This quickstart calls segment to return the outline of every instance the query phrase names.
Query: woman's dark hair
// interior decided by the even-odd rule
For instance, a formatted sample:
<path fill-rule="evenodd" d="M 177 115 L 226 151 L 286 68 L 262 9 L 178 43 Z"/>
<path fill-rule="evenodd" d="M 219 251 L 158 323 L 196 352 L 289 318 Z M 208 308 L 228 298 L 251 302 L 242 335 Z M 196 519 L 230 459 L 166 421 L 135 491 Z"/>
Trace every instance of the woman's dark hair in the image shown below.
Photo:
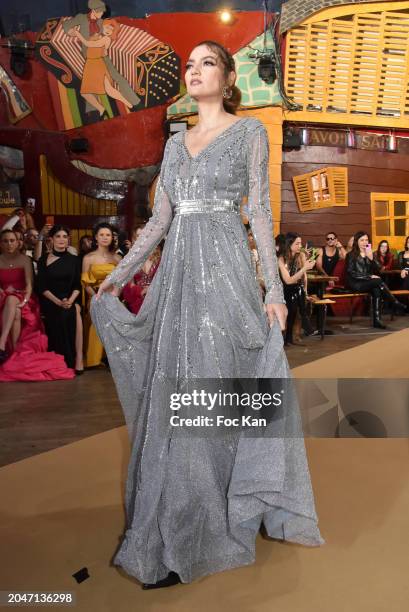
<path fill-rule="evenodd" d="M 277 248 L 277 257 L 282 256 L 284 256 L 286 241 L 286 236 L 283 234 L 278 234 L 275 238 L 275 244 Z"/>
<path fill-rule="evenodd" d="M 359 240 L 364 236 L 368 236 L 368 240 L 369 239 L 369 235 L 366 231 L 360 230 L 354 234 L 354 238 L 352 248 L 349 255 L 355 259 L 360 256 L 360 249 L 358 243 Z"/>
<path fill-rule="evenodd" d="M 222 67 L 226 81 L 231 71 L 237 72 L 236 71 L 234 58 L 228 50 L 220 44 L 211 40 L 206 40 L 199 43 L 196 47 L 204 45 L 206 46 L 217 55 Z M 223 97 L 223 105 L 226 112 L 234 115 L 241 102 L 241 90 L 234 84 L 229 88 L 226 83 L 230 94 L 232 95 L 228 98 Z"/>
<path fill-rule="evenodd" d="M 407 236 L 405 240 L 404 246 L 404 250 L 407 251 L 409 250 L 409 244 L 408 246 L 409 236 Z"/>
<path fill-rule="evenodd" d="M 102 222 L 93 227 L 92 246 L 91 250 L 96 250 L 98 247 L 96 239 L 98 232 L 102 229 L 109 229 L 112 235 L 112 239 L 108 249 L 111 252 L 115 251 L 116 246 L 115 248 L 114 234 L 117 230 L 110 223 L 106 222 Z"/>
<path fill-rule="evenodd" d="M 48 236 L 52 238 L 55 234 L 61 231 L 64 231 L 69 237 L 70 235 L 70 230 L 67 226 L 60 224 L 55 224 L 50 230 Z"/>
<path fill-rule="evenodd" d="M 301 237 L 301 235 L 295 232 L 288 232 L 285 236 L 285 243 L 283 248 L 283 252 L 282 254 L 286 262 L 290 261 L 292 258 L 291 247 L 295 241 L 296 240 Z"/>
<path fill-rule="evenodd" d="M 381 246 L 382 244 L 386 244 L 387 245 L 387 249 L 385 255 L 388 255 L 390 252 L 389 244 L 387 240 L 381 240 L 378 245 L 376 252 L 376 255 L 378 259 L 380 258 L 381 254 Z"/>

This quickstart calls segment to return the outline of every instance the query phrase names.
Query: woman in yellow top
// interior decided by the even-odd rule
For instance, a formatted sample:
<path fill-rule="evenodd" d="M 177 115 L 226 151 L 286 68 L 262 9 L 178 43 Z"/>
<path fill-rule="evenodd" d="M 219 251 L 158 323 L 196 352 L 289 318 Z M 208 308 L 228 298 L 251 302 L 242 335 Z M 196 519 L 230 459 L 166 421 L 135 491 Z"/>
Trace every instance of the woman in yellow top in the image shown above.
<path fill-rule="evenodd" d="M 112 226 L 108 223 L 102 222 L 95 227 L 93 231 L 93 250 L 83 257 L 82 271 L 82 275 L 81 279 L 85 294 L 83 298 L 85 310 L 84 325 L 85 345 L 85 367 L 92 367 L 100 365 L 104 352 L 103 347 L 98 337 L 89 315 L 89 306 L 92 296 L 97 292 L 100 285 L 113 270 L 122 258 L 115 253 L 114 230 Z"/>

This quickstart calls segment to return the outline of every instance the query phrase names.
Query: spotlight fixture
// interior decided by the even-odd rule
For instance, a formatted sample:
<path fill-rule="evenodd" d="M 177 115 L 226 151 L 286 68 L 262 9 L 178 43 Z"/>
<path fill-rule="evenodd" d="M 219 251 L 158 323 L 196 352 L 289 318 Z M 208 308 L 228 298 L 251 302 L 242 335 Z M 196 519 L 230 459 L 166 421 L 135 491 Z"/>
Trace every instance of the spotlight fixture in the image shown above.
<path fill-rule="evenodd" d="M 219 12 L 219 18 L 222 23 L 226 25 L 228 25 L 232 24 L 234 19 L 233 16 L 232 12 L 228 9 L 224 9 L 220 11 Z"/>
<path fill-rule="evenodd" d="M 248 58 L 258 60 L 258 74 L 261 80 L 262 80 L 267 84 L 273 84 L 277 78 L 276 65 L 274 55 L 274 51 L 270 49 L 264 49 L 263 51 L 255 50 L 251 53 L 248 54 Z"/>
<path fill-rule="evenodd" d="M 31 55 L 31 53 L 34 49 L 34 45 L 26 40 L 13 37 L 12 37 L 5 43 L 0 42 L 0 46 L 9 48 L 11 52 L 10 59 L 10 67 L 12 72 L 17 76 L 22 78 L 29 76 L 29 70 L 30 66 L 28 60 Z"/>
<path fill-rule="evenodd" d="M 276 79 L 276 69 L 274 60 L 271 54 L 266 55 L 262 55 L 259 59 L 258 68 L 258 74 L 261 79 L 267 84 L 273 84 Z"/>

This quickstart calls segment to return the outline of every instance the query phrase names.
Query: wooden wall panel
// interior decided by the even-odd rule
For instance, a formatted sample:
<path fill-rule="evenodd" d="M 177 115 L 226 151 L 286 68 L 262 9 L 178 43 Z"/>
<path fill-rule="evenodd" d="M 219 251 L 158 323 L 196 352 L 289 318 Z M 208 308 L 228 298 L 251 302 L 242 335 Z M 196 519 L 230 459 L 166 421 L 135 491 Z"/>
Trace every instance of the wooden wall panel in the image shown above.
<path fill-rule="evenodd" d="M 283 151 L 281 210 L 281 232 L 298 231 L 306 240 L 310 240 L 317 246 L 322 246 L 327 231 L 335 231 L 343 242 L 347 241 L 352 234 L 361 229 L 370 233 L 371 225 L 370 192 L 409 193 L 409 156 L 394 153 L 313 146 L 315 147 L 303 147 L 298 151 Z M 304 213 L 299 212 L 292 183 L 293 176 L 310 172 L 331 165 L 348 166 L 349 207 L 322 209 Z"/>

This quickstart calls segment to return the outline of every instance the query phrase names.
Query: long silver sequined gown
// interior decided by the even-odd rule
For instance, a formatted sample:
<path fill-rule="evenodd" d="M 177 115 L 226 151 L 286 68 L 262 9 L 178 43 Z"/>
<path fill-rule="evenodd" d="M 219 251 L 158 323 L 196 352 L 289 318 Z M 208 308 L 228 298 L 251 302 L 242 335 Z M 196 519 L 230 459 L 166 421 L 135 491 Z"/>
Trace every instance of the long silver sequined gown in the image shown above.
<path fill-rule="evenodd" d="M 237 203 L 248 197 L 248 216 L 258 248 L 267 291 L 265 302 L 284 302 L 273 245 L 268 176 L 268 141 L 264 126 L 254 118 L 240 118 L 193 158 L 185 146 L 183 133 L 176 134 L 167 142 L 152 217 L 133 247 L 108 278 L 119 288 L 128 282 L 162 238 L 167 235 L 162 260 L 139 313 L 135 316 L 113 295 L 106 293 L 98 300 L 92 299 L 91 316 L 106 350 L 130 436 L 131 451 L 126 490 L 127 525 L 123 540 L 112 561 L 142 582 L 152 583 L 165 577 L 173 569 L 185 583 L 205 575 L 255 562 L 255 539 L 262 522 L 271 537 L 315 547 L 323 543 L 318 527 L 297 402 L 286 407 L 285 427 L 288 435 L 272 438 L 246 438 L 238 434 L 225 438 L 192 438 L 163 435 L 163 414 L 170 412 L 164 381 L 194 378 L 269 377 L 290 377 L 278 322 L 269 329 Z"/>

